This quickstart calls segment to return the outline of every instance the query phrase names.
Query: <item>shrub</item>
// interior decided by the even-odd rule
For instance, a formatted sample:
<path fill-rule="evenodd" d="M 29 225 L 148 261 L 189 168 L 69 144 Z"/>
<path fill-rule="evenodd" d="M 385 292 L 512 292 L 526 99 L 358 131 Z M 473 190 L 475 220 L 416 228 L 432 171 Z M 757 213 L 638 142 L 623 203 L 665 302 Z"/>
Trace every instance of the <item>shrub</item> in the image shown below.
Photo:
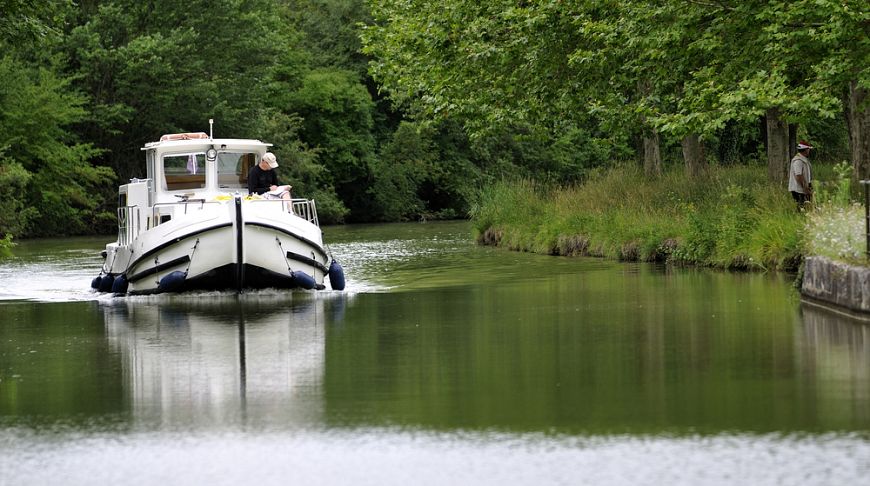
<path fill-rule="evenodd" d="M 0 192 L 3 196 L 0 200 L 0 234 L 5 234 L 8 240 L 11 241 L 11 235 L 22 235 L 31 220 L 38 215 L 38 211 L 28 201 L 26 189 L 33 175 L 19 163 L 0 157 Z"/>
<path fill-rule="evenodd" d="M 16 245 L 12 240 L 12 234 L 6 234 L 4 238 L 0 239 L 0 258 L 8 257 L 11 256 L 11 248 Z"/>
<path fill-rule="evenodd" d="M 804 219 L 783 187 L 767 182 L 764 172 L 755 167 L 710 168 L 706 176 L 689 180 L 682 171 L 672 171 L 657 179 L 646 178 L 637 166 L 625 164 L 599 173 L 582 184 L 565 187 L 550 187 L 526 179 L 500 181 L 484 189 L 471 215 L 479 241 L 498 244 L 511 248 L 545 253 L 597 255 L 626 260 L 667 260 L 727 268 L 796 270 L 802 254 L 800 235 Z"/>

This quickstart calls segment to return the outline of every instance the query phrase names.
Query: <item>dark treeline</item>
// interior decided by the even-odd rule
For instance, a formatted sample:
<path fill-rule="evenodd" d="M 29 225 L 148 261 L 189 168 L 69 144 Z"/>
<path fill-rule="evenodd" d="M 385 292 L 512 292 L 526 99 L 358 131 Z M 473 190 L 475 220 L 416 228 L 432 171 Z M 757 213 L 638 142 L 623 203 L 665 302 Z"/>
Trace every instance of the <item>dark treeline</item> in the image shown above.
<path fill-rule="evenodd" d="M 0 234 L 20 237 L 113 232 L 116 185 L 132 177 L 145 177 L 141 146 L 165 133 L 208 130 L 207 119 L 215 118 L 215 136 L 257 138 L 272 143 L 281 163 L 280 177 L 293 184 L 297 195 L 316 199 L 322 222 L 394 221 L 467 216 L 482 186 L 505 177 L 528 177 L 560 183 L 573 182 L 616 161 L 638 160 L 652 177 L 668 164 L 685 164 L 690 172 L 702 172 L 705 165 L 762 162 L 775 178 L 795 137 L 811 139 L 825 159 L 851 158 L 858 174 L 870 155 L 866 101 L 870 15 L 865 1 L 731 2 L 627 1 L 622 2 L 455 0 L 437 2 L 340 0 L 110 0 L 0 1 Z"/>
<path fill-rule="evenodd" d="M 133 177 L 145 177 L 141 146 L 165 133 L 208 130 L 208 118 L 214 118 L 216 137 L 257 138 L 272 143 L 281 163 L 278 175 L 294 185 L 297 196 L 315 198 L 323 222 L 389 221 L 428 218 L 463 217 L 485 170 L 460 127 L 450 123 L 424 127 L 407 121 L 383 99 L 367 71 L 368 59 L 360 53 L 359 25 L 369 21 L 368 8 L 356 0 L 231 0 L 207 1 L 131 0 L 35 2 L 0 0 L 0 236 L 27 237 L 114 231 L 117 185 Z"/>

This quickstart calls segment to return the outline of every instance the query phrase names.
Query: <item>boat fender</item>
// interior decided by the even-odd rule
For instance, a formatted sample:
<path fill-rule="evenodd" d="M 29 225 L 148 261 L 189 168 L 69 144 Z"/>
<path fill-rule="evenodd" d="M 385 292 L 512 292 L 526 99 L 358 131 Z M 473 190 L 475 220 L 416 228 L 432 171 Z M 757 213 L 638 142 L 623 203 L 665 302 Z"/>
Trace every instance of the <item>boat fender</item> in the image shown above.
<path fill-rule="evenodd" d="M 128 287 L 128 282 L 125 274 L 121 274 L 115 278 L 114 282 L 111 289 L 113 293 L 120 294 L 126 294 Z"/>
<path fill-rule="evenodd" d="M 316 287 L 316 283 L 313 277 L 304 272 L 300 271 L 295 271 L 290 274 L 296 284 L 296 285 L 307 290 L 310 290 Z"/>
<path fill-rule="evenodd" d="M 104 275 L 101 280 L 99 287 L 99 292 L 109 292 L 112 290 L 112 286 L 115 280 L 113 276 L 109 275 Z"/>
<path fill-rule="evenodd" d="M 179 271 L 174 271 L 161 278 L 158 284 L 158 291 L 163 292 L 170 292 L 177 291 L 183 284 L 187 276 L 187 272 Z"/>
<path fill-rule="evenodd" d="M 91 288 L 97 290 L 99 290 L 102 278 L 102 277 L 98 275 L 98 276 L 93 279 L 91 283 Z"/>
<path fill-rule="evenodd" d="M 346 283 L 344 274 L 343 269 L 337 261 L 333 259 L 328 270 L 328 274 L 330 281 L 331 288 L 334 290 L 344 290 Z"/>

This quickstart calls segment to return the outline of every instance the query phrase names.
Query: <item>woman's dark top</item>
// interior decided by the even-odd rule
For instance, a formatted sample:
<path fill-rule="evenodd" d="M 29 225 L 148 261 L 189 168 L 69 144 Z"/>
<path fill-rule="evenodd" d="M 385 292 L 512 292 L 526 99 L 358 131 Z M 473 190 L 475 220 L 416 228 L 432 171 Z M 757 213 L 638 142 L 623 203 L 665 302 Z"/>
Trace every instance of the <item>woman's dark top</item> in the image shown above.
<path fill-rule="evenodd" d="M 249 193 L 262 194 L 269 191 L 271 185 L 279 185 L 278 182 L 277 175 L 274 169 L 265 171 L 260 168 L 259 165 L 255 165 L 250 169 L 247 181 Z"/>

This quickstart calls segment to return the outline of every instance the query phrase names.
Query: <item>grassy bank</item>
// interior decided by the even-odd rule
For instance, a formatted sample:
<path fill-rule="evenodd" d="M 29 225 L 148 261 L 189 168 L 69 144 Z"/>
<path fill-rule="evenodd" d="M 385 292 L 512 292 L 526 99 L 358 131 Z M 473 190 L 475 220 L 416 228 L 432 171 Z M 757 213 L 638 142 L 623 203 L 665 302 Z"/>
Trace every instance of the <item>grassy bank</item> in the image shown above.
<path fill-rule="evenodd" d="M 815 236 L 809 236 L 808 231 L 827 232 L 829 238 L 837 239 L 842 232 L 854 234 L 854 209 L 848 209 L 849 183 L 832 167 L 818 167 L 816 173 L 817 183 L 817 209 L 807 214 L 799 213 L 785 188 L 767 182 L 764 168 L 749 166 L 711 168 L 704 177 L 692 180 L 676 169 L 657 179 L 647 179 L 637 167 L 627 165 L 608 170 L 580 185 L 569 187 L 553 187 L 526 180 L 497 183 L 485 189 L 473 213 L 474 226 L 479 242 L 517 250 L 562 255 L 591 255 L 623 260 L 668 261 L 735 269 L 761 269 L 796 270 Z M 827 212 L 845 209 L 847 213 L 838 222 L 846 228 L 812 227 L 808 223 L 815 216 L 823 226 L 828 221 Z M 854 241 L 845 245 L 854 253 Z"/>

